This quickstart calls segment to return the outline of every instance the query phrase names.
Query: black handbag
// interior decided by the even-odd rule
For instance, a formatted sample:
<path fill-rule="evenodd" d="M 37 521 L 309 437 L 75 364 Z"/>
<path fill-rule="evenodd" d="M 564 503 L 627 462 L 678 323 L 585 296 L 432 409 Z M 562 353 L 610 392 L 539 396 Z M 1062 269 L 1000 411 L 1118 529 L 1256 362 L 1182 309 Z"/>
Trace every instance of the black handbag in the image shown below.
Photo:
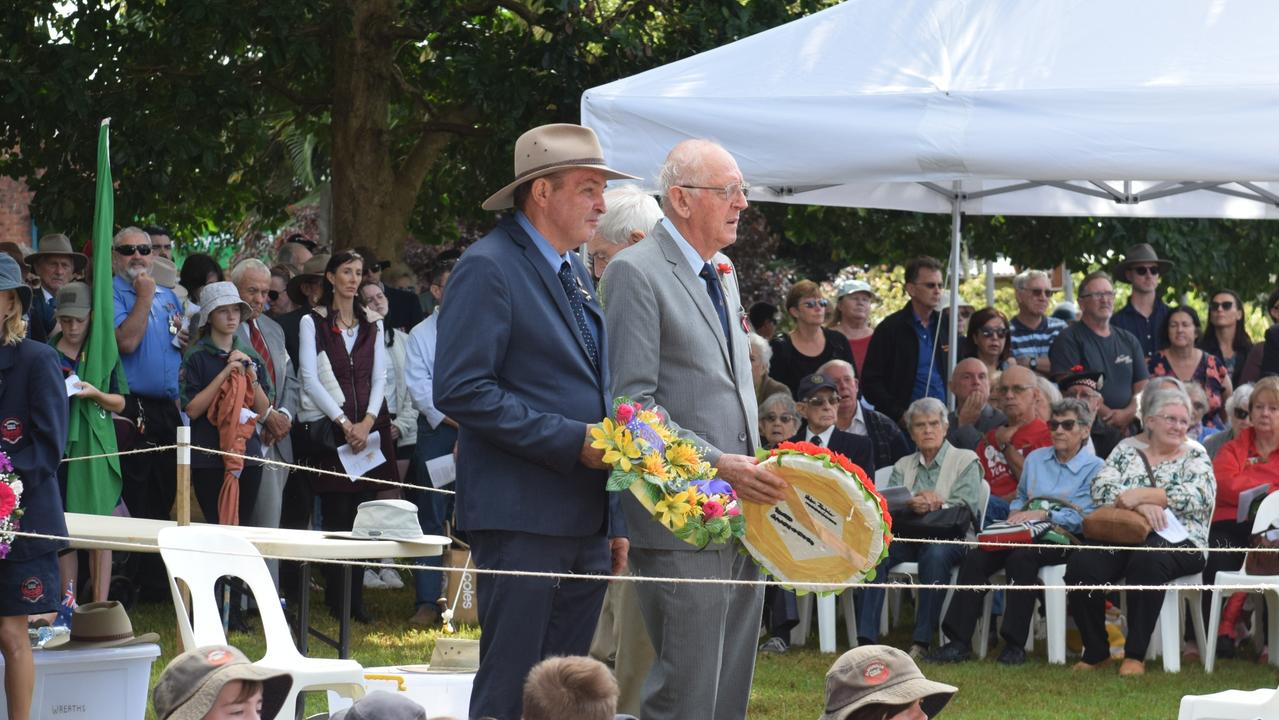
<path fill-rule="evenodd" d="M 313 450 L 323 449 L 334 450 L 341 444 L 345 444 L 345 436 L 340 444 L 337 440 L 338 436 L 336 431 L 334 422 L 326 418 L 322 418 L 317 420 L 301 423 L 303 431 L 307 439 L 309 448 Z"/>
<path fill-rule="evenodd" d="M 892 535 L 906 538 L 953 540 L 965 538 L 970 530 L 975 527 L 974 515 L 967 506 L 961 504 L 921 514 L 908 510 L 892 516 Z"/>

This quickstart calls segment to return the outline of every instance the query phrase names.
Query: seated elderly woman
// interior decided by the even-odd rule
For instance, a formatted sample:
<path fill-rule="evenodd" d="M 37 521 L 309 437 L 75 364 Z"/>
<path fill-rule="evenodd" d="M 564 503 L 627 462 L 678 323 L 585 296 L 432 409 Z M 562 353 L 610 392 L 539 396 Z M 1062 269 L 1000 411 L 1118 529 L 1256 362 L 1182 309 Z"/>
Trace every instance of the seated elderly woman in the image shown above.
<path fill-rule="evenodd" d="M 1216 493 L 1212 467 L 1201 445 L 1187 443 L 1186 433 L 1192 414 L 1192 403 L 1185 392 L 1166 385 L 1142 394 L 1145 448 L 1136 443 L 1121 443 L 1107 460 L 1092 486 L 1092 497 L 1097 507 L 1109 506 L 1135 511 L 1145 517 L 1153 530 L 1142 544 L 1155 548 L 1206 548 Z M 1070 585 L 1103 585 L 1123 579 L 1132 585 L 1157 586 L 1203 569 L 1205 560 L 1202 553 L 1178 551 L 1133 551 L 1117 544 L 1113 550 L 1076 550 L 1067 561 L 1066 582 Z M 1105 625 L 1105 592 L 1080 590 L 1068 593 L 1068 606 L 1084 643 L 1083 659 L 1074 666 L 1076 670 L 1093 670 L 1110 662 L 1110 647 Z M 1145 672 L 1144 660 L 1163 600 L 1162 591 L 1136 591 L 1127 593 L 1127 633 L 1120 675 L 1138 675 Z M 1185 539 L 1173 542 L 1163 537 L 1184 529 Z M 1104 544 L 1104 538 L 1089 537 L 1089 543 Z"/>
<path fill-rule="evenodd" d="M 1217 489 L 1216 502 L 1208 535 L 1210 547 L 1248 547 L 1253 522 L 1238 522 L 1240 493 L 1258 487 L 1267 487 L 1267 493 L 1279 487 L 1279 377 L 1268 376 L 1254 385 L 1246 408 L 1250 424 L 1222 447 L 1213 463 Z M 1218 632 L 1217 653 L 1219 657 L 1232 657 L 1235 641 L 1235 621 L 1240 611 L 1243 594 L 1234 594 L 1226 607 Z M 1204 570 L 1204 582 L 1211 585 L 1220 570 L 1239 570 L 1244 559 L 1243 553 L 1211 553 Z M 1204 596 L 1205 618 L 1208 617 L 1209 598 Z"/>
<path fill-rule="evenodd" d="M 904 420 L 918 451 L 895 462 L 887 487 L 903 486 L 913 493 L 908 509 L 920 515 L 950 507 L 966 506 L 975 518 L 981 509 L 977 507 L 980 492 L 981 468 L 976 453 L 952 446 L 945 440 L 948 428 L 947 407 L 935 398 L 923 398 L 913 402 L 904 414 Z M 953 544 L 931 544 L 924 542 L 893 542 L 887 557 L 877 568 L 876 579 L 883 581 L 890 568 L 899 563 L 913 561 L 918 563 L 921 584 L 943 584 L 949 582 L 951 572 L 964 556 L 965 546 Z M 911 655 L 917 658 L 925 654 L 938 625 L 946 590 L 920 590 Z M 861 599 L 858 605 L 858 643 L 873 643 L 877 640 L 885 593 L 883 588 L 868 588 L 861 589 Z"/>
<path fill-rule="evenodd" d="M 773 394 L 764 399 L 759 408 L 758 420 L 761 445 L 766 449 L 771 449 L 783 442 L 790 440 L 800 429 L 800 419 L 796 403 L 788 389 L 783 386 L 781 391 Z"/>
<path fill-rule="evenodd" d="M 1254 387 L 1253 383 L 1245 383 L 1237 387 L 1226 402 L 1225 409 L 1228 422 L 1228 427 L 1221 432 L 1209 436 L 1203 443 L 1204 447 L 1210 458 L 1215 459 L 1223 447 L 1250 426 L 1249 414 L 1250 400 Z"/>
<path fill-rule="evenodd" d="M 761 404 L 772 395 L 780 392 L 790 394 L 790 390 L 787 386 L 768 375 L 773 351 L 769 343 L 764 337 L 752 332 L 748 334 L 749 348 L 749 356 L 757 402 Z"/>
<path fill-rule="evenodd" d="M 1087 403 L 1078 399 L 1067 399 L 1052 403 L 1049 424 L 1053 446 L 1036 449 L 1027 455 L 1007 523 L 1048 521 L 1072 534 L 1081 535 L 1083 517 L 1092 510 L 1091 484 L 1104 463 L 1088 448 L 1093 412 Z M 1039 585 L 1038 572 L 1042 566 L 1065 563 L 1069 553 L 1062 544 L 1041 543 L 1025 545 L 1010 545 L 1007 550 L 969 552 L 961 565 L 957 581 L 961 585 L 984 585 L 993 573 L 1003 568 L 1011 585 Z M 961 662 L 971 658 L 971 639 L 982 609 L 983 591 L 955 591 L 943 623 L 943 632 L 951 641 L 927 657 L 933 662 Z M 1001 664 L 1023 664 L 1026 659 L 1025 647 L 1037 593 L 1018 591 L 1008 593 L 1000 633 L 1005 643 L 998 660 Z"/>

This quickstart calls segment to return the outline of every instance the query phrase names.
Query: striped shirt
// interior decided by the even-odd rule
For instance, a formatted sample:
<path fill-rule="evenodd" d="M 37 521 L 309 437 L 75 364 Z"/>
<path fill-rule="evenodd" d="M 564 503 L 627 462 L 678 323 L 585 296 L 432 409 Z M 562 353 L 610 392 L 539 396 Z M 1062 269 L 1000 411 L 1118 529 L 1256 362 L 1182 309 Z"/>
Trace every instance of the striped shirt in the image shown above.
<path fill-rule="evenodd" d="M 1029 328 L 1020 322 L 1015 315 L 1011 321 L 1010 351 L 1013 358 L 1027 356 L 1031 357 L 1047 355 L 1054 339 L 1066 326 L 1065 321 L 1046 315 L 1038 328 Z"/>

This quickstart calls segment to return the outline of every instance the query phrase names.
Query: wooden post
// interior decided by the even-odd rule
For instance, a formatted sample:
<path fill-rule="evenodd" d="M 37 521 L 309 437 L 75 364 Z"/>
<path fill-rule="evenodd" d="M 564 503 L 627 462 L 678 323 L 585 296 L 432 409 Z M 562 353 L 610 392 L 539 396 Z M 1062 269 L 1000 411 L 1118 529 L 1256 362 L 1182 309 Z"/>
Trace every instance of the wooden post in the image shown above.
<path fill-rule="evenodd" d="M 190 426 L 177 426 L 176 431 L 177 456 L 176 479 L 176 492 L 175 509 L 177 524 L 181 526 L 189 525 L 191 515 Z M 189 588 L 182 582 L 180 586 L 181 601 L 184 608 L 179 611 L 188 613 L 188 622 L 191 622 L 191 597 Z M 179 621 L 177 636 L 181 647 L 182 641 L 181 622 Z M 191 650 L 195 648 L 180 647 L 182 651 Z"/>

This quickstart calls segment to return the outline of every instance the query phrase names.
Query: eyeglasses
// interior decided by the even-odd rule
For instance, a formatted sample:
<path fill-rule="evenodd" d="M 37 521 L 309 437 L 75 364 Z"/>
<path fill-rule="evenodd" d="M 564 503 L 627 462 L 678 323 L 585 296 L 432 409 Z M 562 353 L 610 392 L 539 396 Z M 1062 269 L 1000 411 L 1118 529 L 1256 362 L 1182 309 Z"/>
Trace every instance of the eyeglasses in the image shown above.
<path fill-rule="evenodd" d="M 1165 422 L 1174 427 L 1181 427 L 1185 428 L 1190 426 L 1190 421 L 1187 419 L 1164 415 L 1154 415 L 1150 417 L 1157 418 Z"/>
<path fill-rule="evenodd" d="M 996 391 L 1003 394 L 1022 394 L 1034 388 L 1036 386 L 1012 384 L 1013 385 L 1001 385 Z"/>
<path fill-rule="evenodd" d="M 823 405 L 836 406 L 840 403 L 841 399 L 838 395 L 833 395 L 825 398 L 813 397 L 804 401 L 807 405 L 819 407 Z"/>
<path fill-rule="evenodd" d="M 926 283 L 918 282 L 914 282 L 915 285 L 929 290 L 940 290 L 943 286 L 943 284 L 939 282 L 930 282 Z"/>
<path fill-rule="evenodd" d="M 1002 339 L 1008 336 L 1008 329 L 1003 327 L 995 328 L 982 327 L 979 330 L 980 335 L 984 338 L 990 338 L 997 337 Z"/>
<path fill-rule="evenodd" d="M 1237 408 L 1233 412 L 1234 419 L 1243 420 L 1247 420 L 1250 415 L 1249 410 L 1242 408 Z"/>
<path fill-rule="evenodd" d="M 151 243 L 151 249 L 156 252 L 165 251 L 170 251 L 174 245 L 171 243 L 163 244 L 157 243 Z"/>
<path fill-rule="evenodd" d="M 1138 275 L 1144 276 L 1148 275 L 1155 276 L 1160 276 L 1160 270 L 1158 266 L 1136 266 L 1131 269 Z"/>
<path fill-rule="evenodd" d="M 1047 421 L 1047 425 L 1051 432 L 1061 429 L 1067 432 L 1074 431 L 1079 421 L 1073 419 L 1063 420 L 1056 420 L 1055 419 Z"/>
<path fill-rule="evenodd" d="M 270 290 L 266 293 L 268 297 L 271 302 L 274 302 L 278 300 L 280 296 L 280 292 L 275 290 Z"/>
<path fill-rule="evenodd" d="M 825 299 L 820 299 L 818 300 L 807 300 L 799 302 L 801 306 L 807 309 L 814 309 L 818 307 L 826 308 L 829 304 L 829 301 Z"/>
<path fill-rule="evenodd" d="M 770 413 L 762 416 L 762 420 L 769 423 L 781 422 L 785 423 L 789 423 L 797 421 L 797 416 L 790 414 L 779 414 Z"/>
<path fill-rule="evenodd" d="M 143 256 L 149 256 L 152 252 L 152 247 L 149 245 L 120 245 L 113 248 L 118 254 L 127 257 L 131 257 L 136 253 Z"/>
<path fill-rule="evenodd" d="M 1222 310 L 1229 311 L 1234 309 L 1235 305 L 1233 300 L 1226 300 L 1228 301 L 1216 302 L 1210 302 L 1209 305 L 1210 311 Z"/>
<path fill-rule="evenodd" d="M 723 200 L 727 201 L 736 197 L 739 192 L 743 198 L 748 197 L 751 189 L 751 185 L 744 182 L 734 182 L 722 187 L 682 185 L 678 186 L 687 189 L 700 189 L 714 191 Z"/>
<path fill-rule="evenodd" d="M 1090 299 L 1109 300 L 1113 300 L 1115 296 L 1115 291 L 1099 291 L 1095 292 L 1087 293 L 1080 295 L 1080 299 Z"/>
<path fill-rule="evenodd" d="M 1049 288 L 1024 288 L 1024 291 L 1036 297 L 1051 297 L 1053 293 L 1053 290 Z"/>

